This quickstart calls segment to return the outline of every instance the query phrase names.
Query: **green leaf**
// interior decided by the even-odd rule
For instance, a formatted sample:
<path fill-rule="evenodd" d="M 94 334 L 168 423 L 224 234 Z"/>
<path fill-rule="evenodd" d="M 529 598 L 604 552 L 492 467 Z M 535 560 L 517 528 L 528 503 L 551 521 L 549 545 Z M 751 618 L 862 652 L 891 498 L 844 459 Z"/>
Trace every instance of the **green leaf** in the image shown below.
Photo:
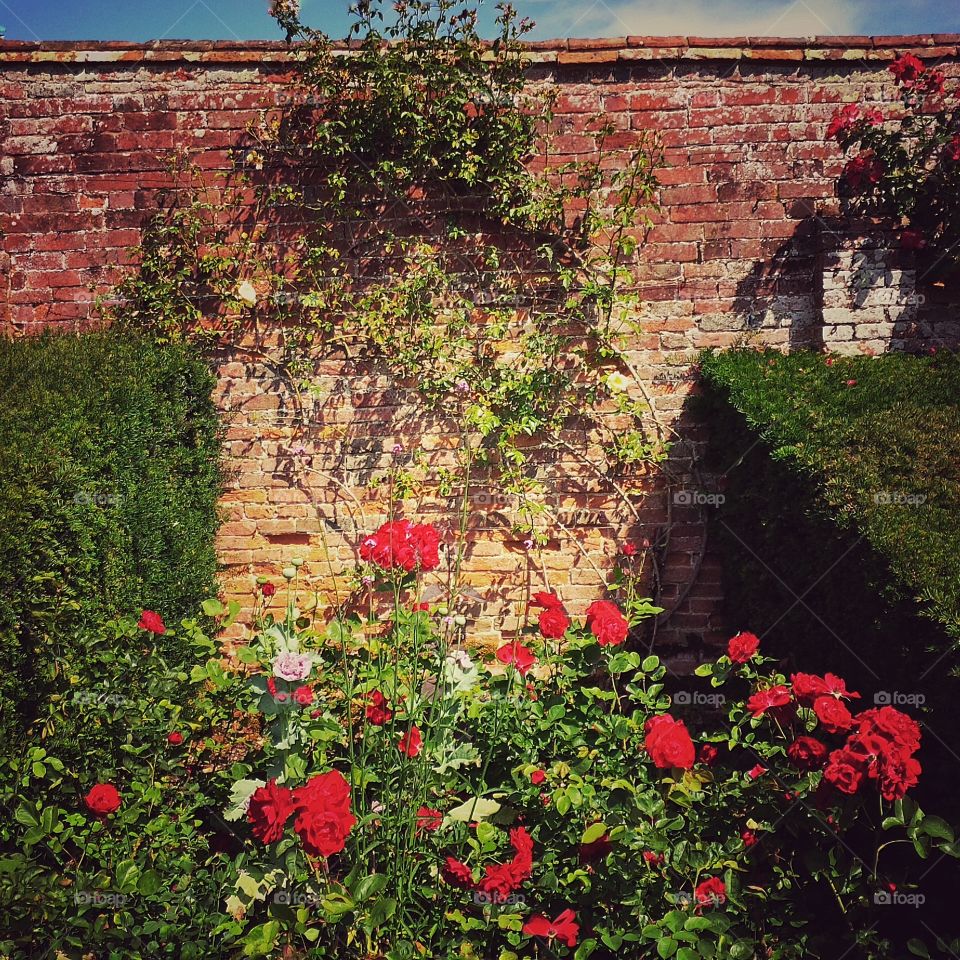
<path fill-rule="evenodd" d="M 140 874 L 139 867 L 131 860 L 124 860 L 119 863 L 116 868 L 115 875 L 116 882 L 119 890 L 123 892 L 132 892 L 136 890 L 138 878 Z"/>
<path fill-rule="evenodd" d="M 35 811 L 26 805 L 20 805 L 15 812 L 15 819 L 20 823 L 26 826 L 31 827 L 38 826 L 40 822 L 37 817 Z"/>
<path fill-rule="evenodd" d="M 380 926 L 392 917 L 396 911 L 397 903 L 396 899 L 385 898 L 376 902 L 370 912 L 364 925 L 369 930 L 375 929 Z"/>
<path fill-rule="evenodd" d="M 929 959 L 930 955 L 928 948 L 922 940 L 915 938 L 911 938 L 906 945 L 908 950 L 916 956 Z"/>
<path fill-rule="evenodd" d="M 581 844 L 590 844 L 602 837 L 606 832 L 606 825 L 602 821 L 590 825 L 583 832 L 581 839 Z"/>
<path fill-rule="evenodd" d="M 139 893 L 145 896 L 151 896 L 157 893 L 163 885 L 163 881 L 159 873 L 154 870 L 147 870 L 140 878 L 137 887 Z"/>
<path fill-rule="evenodd" d="M 389 878 L 384 874 L 364 876 L 355 887 L 350 889 L 357 903 L 362 902 L 379 893 L 387 885 Z"/>
<path fill-rule="evenodd" d="M 678 947 L 677 941 L 672 938 L 668 937 L 658 941 L 657 946 L 657 953 L 663 960 L 667 960 L 674 955 Z"/>
<path fill-rule="evenodd" d="M 925 816 L 921 824 L 921 828 L 927 835 L 944 840 L 950 843 L 954 842 L 954 832 L 948 823 L 941 818 L 936 816 Z"/>
<path fill-rule="evenodd" d="M 201 607 L 205 615 L 209 617 L 219 617 L 224 611 L 223 605 L 217 598 L 210 598 L 202 602 Z"/>
<path fill-rule="evenodd" d="M 655 670 L 659 667 L 660 663 L 659 657 L 654 655 L 650 655 L 643 660 L 640 666 L 641 670 L 646 673 L 649 673 Z"/>
<path fill-rule="evenodd" d="M 463 822 L 477 821 L 487 819 L 497 813 L 501 808 L 501 804 L 493 800 L 482 798 L 468 800 L 449 811 L 446 816 L 452 821 Z"/>

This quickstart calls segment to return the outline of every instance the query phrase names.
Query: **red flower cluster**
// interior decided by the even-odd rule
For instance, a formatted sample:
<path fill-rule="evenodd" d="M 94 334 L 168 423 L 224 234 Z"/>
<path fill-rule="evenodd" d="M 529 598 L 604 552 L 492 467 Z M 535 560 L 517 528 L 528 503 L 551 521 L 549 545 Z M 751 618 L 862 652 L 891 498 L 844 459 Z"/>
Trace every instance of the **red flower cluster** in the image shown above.
<path fill-rule="evenodd" d="M 586 624 L 601 646 L 622 644 L 626 639 L 629 627 L 628 623 L 615 603 L 605 600 L 597 600 L 591 604 L 586 613 Z"/>
<path fill-rule="evenodd" d="M 882 178 L 885 171 L 885 165 L 873 155 L 869 150 L 855 157 L 848 162 L 844 170 L 844 175 L 852 190 L 859 192 L 870 186 L 876 185 Z"/>
<path fill-rule="evenodd" d="M 766 711 L 773 711 L 777 716 L 781 716 L 786 712 L 784 708 L 788 708 L 792 706 L 791 694 L 788 688 L 782 684 L 765 689 L 756 691 L 748 700 L 746 705 L 754 717 L 762 716 Z"/>
<path fill-rule="evenodd" d="M 535 658 L 531 650 L 518 641 L 515 640 L 500 647 L 496 652 L 496 659 L 505 665 L 512 665 L 524 677 L 536 662 Z"/>
<path fill-rule="evenodd" d="M 826 762 L 828 750 L 824 744 L 812 737 L 804 735 L 797 738 L 787 750 L 787 755 L 797 768 L 811 770 L 821 769 Z"/>
<path fill-rule="evenodd" d="M 890 72 L 894 74 L 897 83 L 905 89 L 913 91 L 923 95 L 939 95 L 943 93 L 945 88 L 945 76 L 940 70 L 928 70 L 919 58 L 911 54 L 903 54 L 894 61 L 889 68 Z"/>
<path fill-rule="evenodd" d="M 874 108 L 862 112 L 858 104 L 848 104 L 835 112 L 828 127 L 827 134 L 828 139 L 839 138 L 855 129 L 858 125 L 863 124 L 876 126 L 883 122 L 883 115 L 878 109 Z"/>
<path fill-rule="evenodd" d="M 474 882 L 471 869 L 465 864 L 451 857 L 447 857 L 442 872 L 444 879 L 452 885 L 465 889 L 475 889 L 488 895 L 494 903 L 504 903 L 532 873 L 533 840 L 523 826 L 510 830 L 510 842 L 515 852 L 513 859 L 507 863 L 487 866 L 483 878 L 478 882 Z"/>
<path fill-rule="evenodd" d="M 143 610 L 137 625 L 140 629 L 159 635 L 165 634 L 166 628 L 162 618 L 155 612 L 151 610 Z"/>
<path fill-rule="evenodd" d="M 646 721 L 644 729 L 645 737 L 644 747 L 656 767 L 663 769 L 674 768 L 691 769 L 695 760 L 695 749 L 685 724 L 681 721 L 676 720 L 667 714 L 652 717 Z"/>
<path fill-rule="evenodd" d="M 422 739 L 421 732 L 416 725 L 412 725 L 408 731 L 403 734 L 398 744 L 398 749 L 406 756 L 412 758 L 418 756 L 422 749 Z"/>
<path fill-rule="evenodd" d="M 256 790 L 251 797 L 247 815 L 254 835 L 264 843 L 276 842 L 281 838 L 286 824 L 292 814 L 297 813 L 294 828 L 308 853 L 315 856 L 329 857 L 343 849 L 348 835 L 356 821 L 350 810 L 350 787 L 339 771 L 333 770 L 313 777 L 304 785 L 294 790 L 277 785 L 275 778 Z"/>
<path fill-rule="evenodd" d="M 121 805 L 120 794 L 114 785 L 107 783 L 98 783 L 91 788 L 84 798 L 85 803 L 89 810 L 99 816 L 105 816 L 115 812 Z"/>
<path fill-rule="evenodd" d="M 724 883 L 719 877 L 712 877 L 698 884 L 695 889 L 695 899 L 698 912 L 705 907 L 712 907 L 722 905 L 726 900 L 726 888 Z"/>
<path fill-rule="evenodd" d="M 734 663 L 746 663 L 757 653 L 759 646 L 759 639 L 755 634 L 748 632 L 740 632 L 728 641 L 728 657 Z"/>
<path fill-rule="evenodd" d="M 532 599 L 533 604 L 544 608 L 538 617 L 538 624 L 542 637 L 549 639 L 561 639 L 565 634 L 571 623 L 562 603 L 554 592 L 537 592 Z"/>
<path fill-rule="evenodd" d="M 430 832 L 436 831 L 442 825 L 443 814 L 439 811 L 423 805 L 417 810 L 416 821 L 416 832 L 421 833 L 425 831 Z"/>
<path fill-rule="evenodd" d="M 393 715 L 392 710 L 389 708 L 387 699 L 381 691 L 375 690 L 371 695 L 369 704 L 366 709 L 366 716 L 369 721 L 376 725 L 383 725 L 390 721 Z"/>
<path fill-rule="evenodd" d="M 439 567 L 439 535 L 431 524 L 412 524 L 406 520 L 385 523 L 371 536 L 362 541 L 359 552 L 362 560 L 372 562 L 386 570 L 401 569 L 410 573 L 418 568 L 424 571 L 430 571 Z"/>
<path fill-rule="evenodd" d="M 560 939 L 569 947 L 574 947 L 577 943 L 579 931 L 579 926 L 576 922 L 576 914 L 568 908 L 563 911 L 552 921 L 541 915 L 534 915 L 524 924 L 522 930 L 526 935 L 543 937 L 549 940 Z"/>
<path fill-rule="evenodd" d="M 312 777 L 305 785 L 294 790 L 293 797 L 299 814 L 293 826 L 308 853 L 317 856 L 328 857 L 342 850 L 346 844 L 346 839 L 356 820 L 350 811 L 350 786 L 338 770 L 331 771 Z"/>
<path fill-rule="evenodd" d="M 906 791 L 917 784 L 921 766 L 913 756 L 919 748 L 921 735 L 919 725 L 910 717 L 891 706 L 866 710 L 855 718 L 855 732 L 849 736 L 843 747 L 831 753 L 823 778 L 838 790 L 848 794 L 856 793 L 865 778 L 877 780 L 882 797 L 889 802 L 903 797 Z"/>
<path fill-rule="evenodd" d="M 276 780 L 272 778 L 267 784 L 255 790 L 250 799 L 247 814 L 248 821 L 251 825 L 254 836 L 264 843 L 277 842 L 282 836 L 287 821 L 295 809 L 293 793 L 289 788 L 277 785 Z"/>

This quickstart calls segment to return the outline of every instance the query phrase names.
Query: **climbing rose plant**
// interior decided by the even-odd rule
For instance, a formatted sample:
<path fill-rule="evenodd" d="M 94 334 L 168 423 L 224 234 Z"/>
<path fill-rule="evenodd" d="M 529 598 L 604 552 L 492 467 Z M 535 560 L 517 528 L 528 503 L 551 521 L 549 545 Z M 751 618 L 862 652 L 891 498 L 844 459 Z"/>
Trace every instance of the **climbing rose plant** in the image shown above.
<path fill-rule="evenodd" d="M 844 168 L 841 182 L 857 213 L 892 218 L 904 249 L 929 251 L 944 264 L 956 264 L 960 239 L 960 112 L 956 85 L 949 85 L 942 71 L 926 65 L 913 54 L 902 54 L 889 66 L 899 93 L 900 107 L 886 115 L 882 110 L 849 103 L 835 111 L 826 136 L 837 141 L 843 149 L 856 151 Z"/>
<path fill-rule="evenodd" d="M 578 619 L 555 591 L 532 595 L 527 626 L 485 651 L 464 645 L 464 619 L 427 597 L 444 547 L 431 524 L 391 521 L 357 544 L 356 592 L 324 617 L 309 616 L 301 605 L 297 566 L 285 569 L 286 590 L 258 589 L 258 621 L 251 641 L 194 669 L 193 678 L 209 696 L 261 718 L 261 747 L 222 772 L 223 815 L 242 844 L 216 936 L 252 956 L 379 957 L 636 957 L 806 957 L 858 943 L 884 956 L 885 944 L 866 919 L 877 892 L 905 887 L 899 864 L 887 865 L 888 833 L 925 854 L 934 847 L 955 854 L 952 832 L 940 818 L 926 816 L 908 795 L 920 777 L 918 722 L 893 707 L 857 709 L 862 697 L 836 675 L 777 674 L 753 633 L 738 633 L 720 658 L 697 668 L 696 677 L 673 678 L 659 658 L 630 650 L 631 631 L 659 609 L 636 599 L 626 607 L 598 597 Z M 700 684 L 719 708 L 711 716 L 691 710 L 670 692 Z"/>

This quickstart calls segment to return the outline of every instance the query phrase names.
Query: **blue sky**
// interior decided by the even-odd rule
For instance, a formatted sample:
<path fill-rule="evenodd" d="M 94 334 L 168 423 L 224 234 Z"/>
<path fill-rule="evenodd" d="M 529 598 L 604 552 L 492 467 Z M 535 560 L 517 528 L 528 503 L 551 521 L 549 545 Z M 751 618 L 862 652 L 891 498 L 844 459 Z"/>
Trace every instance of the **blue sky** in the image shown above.
<path fill-rule="evenodd" d="M 538 22 L 535 38 L 562 36 L 610 36 L 628 34 L 740 35 L 879 34 L 941 32 L 960 32 L 960 5 L 954 0 L 514 0 L 515 6 Z M 9 39 L 104 39 L 141 41 L 156 38 L 275 39 L 280 35 L 267 12 L 268 0 L 0 0 L 0 21 Z M 347 19 L 344 13 L 347 0 L 303 0 L 303 19 L 335 37 L 343 36 Z M 492 9 L 493 0 L 486 0 L 484 7 Z"/>

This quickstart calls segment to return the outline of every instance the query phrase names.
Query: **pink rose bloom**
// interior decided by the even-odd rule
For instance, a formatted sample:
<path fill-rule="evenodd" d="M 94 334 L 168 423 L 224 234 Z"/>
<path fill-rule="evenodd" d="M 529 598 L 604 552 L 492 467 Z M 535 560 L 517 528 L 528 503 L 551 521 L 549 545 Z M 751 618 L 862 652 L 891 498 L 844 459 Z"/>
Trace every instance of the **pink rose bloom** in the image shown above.
<path fill-rule="evenodd" d="M 312 667 L 312 659 L 310 655 L 305 653 L 297 654 L 288 652 L 279 654 L 273 661 L 273 675 L 286 681 L 298 681 L 306 679 L 310 674 Z"/>

